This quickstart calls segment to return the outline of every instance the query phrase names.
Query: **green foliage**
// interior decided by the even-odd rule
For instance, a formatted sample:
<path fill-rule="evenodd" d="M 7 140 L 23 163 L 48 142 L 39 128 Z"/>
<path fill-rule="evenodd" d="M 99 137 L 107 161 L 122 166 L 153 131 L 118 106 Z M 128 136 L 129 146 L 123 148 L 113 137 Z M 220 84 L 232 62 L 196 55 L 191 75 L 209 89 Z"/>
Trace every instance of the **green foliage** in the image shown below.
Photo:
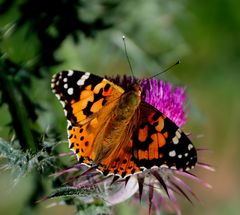
<path fill-rule="evenodd" d="M 25 151 L 27 152 L 22 151 L 19 147 L 17 148 L 12 145 L 13 144 L 2 139 L 0 139 L 0 153 L 1 151 L 0 157 L 2 160 L 2 168 L 11 170 L 13 172 L 15 180 L 19 179 L 19 178 L 24 176 L 33 172 L 37 172 L 42 175 L 48 176 L 51 173 L 56 170 L 55 166 L 59 161 L 57 157 L 52 150 L 55 148 L 53 144 L 46 143 L 45 142 L 43 148 L 41 150 L 34 154 L 30 153 L 30 151 Z"/>
<path fill-rule="evenodd" d="M 15 172 L 16 172 L 17 169 L 17 177 L 25 175 L 29 167 L 28 166 L 28 162 L 29 158 L 27 157 L 31 156 L 27 153 L 22 152 L 22 150 L 16 149 L 13 148 L 10 143 L 2 139 L 0 139 L 0 152 L 1 150 L 0 158 L 6 160 L 4 161 L 5 165 L 1 164 L 3 165 L 2 168 L 7 169 L 9 169 Z"/>
<path fill-rule="evenodd" d="M 51 194 L 48 197 L 49 199 L 59 197 L 85 197 L 90 196 L 94 197 L 98 197 L 101 195 L 98 192 L 98 191 L 97 187 L 85 188 L 76 188 L 66 187 L 62 187 L 58 189 L 57 189 Z"/>

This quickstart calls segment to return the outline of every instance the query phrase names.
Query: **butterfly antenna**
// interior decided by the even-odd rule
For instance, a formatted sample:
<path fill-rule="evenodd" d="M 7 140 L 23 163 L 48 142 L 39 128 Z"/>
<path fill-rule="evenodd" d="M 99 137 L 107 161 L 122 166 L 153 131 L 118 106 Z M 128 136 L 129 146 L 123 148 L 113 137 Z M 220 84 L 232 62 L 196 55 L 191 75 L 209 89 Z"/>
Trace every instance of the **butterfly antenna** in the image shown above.
<path fill-rule="evenodd" d="M 165 69 L 161 72 L 156 74 L 149 78 L 150 79 L 162 74 L 166 72 L 175 66 L 179 64 L 180 64 L 180 60 L 177 61 L 177 62 Z"/>
<path fill-rule="evenodd" d="M 122 39 L 123 41 L 125 54 L 130 68 L 133 78 L 134 76 L 133 69 L 132 68 L 128 54 L 126 45 L 125 36 L 122 36 Z"/>

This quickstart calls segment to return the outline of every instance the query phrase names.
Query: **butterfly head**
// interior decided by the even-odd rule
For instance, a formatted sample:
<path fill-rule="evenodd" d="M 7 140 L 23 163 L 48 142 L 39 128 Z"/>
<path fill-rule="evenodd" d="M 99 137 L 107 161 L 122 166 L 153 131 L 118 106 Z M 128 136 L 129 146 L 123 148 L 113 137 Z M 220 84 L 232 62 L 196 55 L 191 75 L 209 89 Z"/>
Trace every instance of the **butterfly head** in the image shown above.
<path fill-rule="evenodd" d="M 129 87 L 126 93 L 127 97 L 126 95 L 127 103 L 130 103 L 128 104 L 137 106 L 140 104 L 141 98 L 141 93 L 142 89 L 141 88 L 140 83 L 136 82 L 129 86 Z"/>
<path fill-rule="evenodd" d="M 131 84 L 128 88 L 128 92 L 134 92 L 136 95 L 141 96 L 142 88 L 140 84 L 140 82 L 141 81 L 137 80 L 135 82 Z"/>

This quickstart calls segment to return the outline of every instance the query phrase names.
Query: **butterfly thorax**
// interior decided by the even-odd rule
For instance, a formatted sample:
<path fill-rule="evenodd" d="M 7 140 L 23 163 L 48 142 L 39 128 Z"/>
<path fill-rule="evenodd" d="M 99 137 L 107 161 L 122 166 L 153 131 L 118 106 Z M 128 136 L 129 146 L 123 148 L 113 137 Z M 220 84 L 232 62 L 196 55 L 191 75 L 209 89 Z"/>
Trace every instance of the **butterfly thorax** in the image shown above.
<path fill-rule="evenodd" d="M 141 91 L 140 87 L 136 84 L 136 87 L 135 85 L 131 86 L 130 90 L 125 92 L 121 97 L 119 102 L 116 108 L 116 119 L 126 121 L 124 120 L 128 121 L 131 120 L 131 119 L 139 105 L 141 101 Z"/>

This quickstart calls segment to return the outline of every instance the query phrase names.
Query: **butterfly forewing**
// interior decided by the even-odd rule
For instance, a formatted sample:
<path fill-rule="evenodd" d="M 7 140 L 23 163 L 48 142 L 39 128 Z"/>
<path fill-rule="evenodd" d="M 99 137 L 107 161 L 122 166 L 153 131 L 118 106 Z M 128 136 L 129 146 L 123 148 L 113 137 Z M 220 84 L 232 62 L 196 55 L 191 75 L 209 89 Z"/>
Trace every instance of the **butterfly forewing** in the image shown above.
<path fill-rule="evenodd" d="M 83 122 L 89 117 L 95 113 L 99 111 L 106 105 L 107 105 L 107 101 L 113 100 L 119 97 L 123 92 L 123 90 L 105 79 L 87 72 L 76 71 L 72 70 L 68 70 L 59 73 L 54 76 L 52 80 L 52 89 L 55 94 L 63 105 L 67 119 L 71 122 L 72 125 L 79 125 L 79 123 Z M 117 90 L 114 89 L 117 88 Z"/>
<path fill-rule="evenodd" d="M 96 155 L 94 153 L 97 144 L 101 144 L 101 140 L 99 140 L 99 136 L 107 123 L 110 112 L 121 95 L 123 94 L 124 90 L 105 79 L 87 72 L 69 70 L 61 72 L 52 77 L 52 90 L 60 101 L 63 106 L 68 123 L 68 132 L 69 146 L 77 155 L 79 160 L 89 165 L 94 160 Z"/>

